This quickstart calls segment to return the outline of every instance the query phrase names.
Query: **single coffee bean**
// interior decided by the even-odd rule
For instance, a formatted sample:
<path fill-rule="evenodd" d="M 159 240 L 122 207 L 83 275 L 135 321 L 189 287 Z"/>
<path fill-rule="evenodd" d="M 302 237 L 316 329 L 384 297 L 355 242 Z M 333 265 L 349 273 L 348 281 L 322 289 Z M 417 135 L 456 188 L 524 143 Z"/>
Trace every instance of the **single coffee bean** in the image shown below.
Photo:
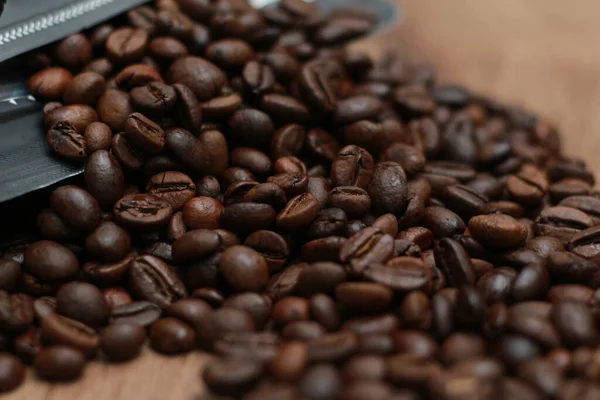
<path fill-rule="evenodd" d="M 387 261 L 392 256 L 394 247 L 392 236 L 381 233 L 378 228 L 367 228 L 353 235 L 342 247 L 340 253 L 340 260 L 345 263 L 349 263 L 352 274 L 362 274 L 368 266 L 374 263 L 382 263 Z"/>
<path fill-rule="evenodd" d="M 593 346 L 597 343 L 598 333 L 597 327 L 590 311 L 585 304 L 572 301 L 563 301 L 555 304 L 553 308 L 551 318 L 554 325 L 558 331 L 563 342 L 569 347 L 588 346 Z"/>
<path fill-rule="evenodd" d="M 256 360 L 228 359 L 214 360 L 206 366 L 203 372 L 203 378 L 210 390 L 219 395 L 224 395 L 237 396 L 246 393 L 255 386 L 263 374 L 263 364 Z"/>
<path fill-rule="evenodd" d="M 471 260 L 464 247 L 455 239 L 445 238 L 439 241 L 434 251 L 436 265 L 443 273 L 449 284 L 455 287 L 465 284 L 474 284 L 476 279 Z"/>
<path fill-rule="evenodd" d="M 125 27 L 114 30 L 108 37 L 106 41 L 106 49 L 109 57 L 119 64 L 129 64 L 138 61 L 144 56 L 148 42 L 148 33 L 144 30 Z"/>
<path fill-rule="evenodd" d="M 334 186 L 357 186 L 361 188 L 366 189 L 372 177 L 374 169 L 374 164 L 372 156 L 366 151 L 356 146 L 348 146 L 341 149 L 332 165 L 331 172 L 331 178 Z"/>
<path fill-rule="evenodd" d="M 104 222 L 87 237 L 85 243 L 86 250 L 93 256 L 107 262 L 115 262 L 124 258 L 130 250 L 131 244 L 131 239 L 129 234 L 123 229 L 113 222 Z"/>
<path fill-rule="evenodd" d="M 60 99 L 69 86 L 74 76 L 66 69 L 59 67 L 51 67 L 42 70 L 30 77 L 27 83 L 27 87 L 29 92 L 36 97 L 46 99 Z"/>
<path fill-rule="evenodd" d="M 168 354 L 175 354 L 188 352 L 194 348 L 196 337 L 194 330 L 187 324 L 175 318 L 168 317 L 157 320 L 150 328 L 149 333 L 150 343 L 153 349 L 161 353 Z"/>
<path fill-rule="evenodd" d="M 254 291 L 259 292 L 265 288 L 269 280 L 268 267 L 264 257 L 249 247 L 236 245 L 229 248 L 224 251 L 221 258 L 220 265 L 221 270 L 226 281 L 237 291 Z"/>
<path fill-rule="evenodd" d="M 278 227 L 285 230 L 296 230 L 308 227 L 312 222 L 319 211 L 320 207 L 316 198 L 311 193 L 304 193 L 292 198 L 281 212 L 276 216 L 276 222 Z"/>
<path fill-rule="evenodd" d="M 163 83 L 159 81 L 155 81 L 143 86 L 138 86 L 132 89 L 130 93 L 132 106 L 137 110 L 147 115 L 153 115 L 160 116 L 173 109 L 177 100 L 177 93 L 174 87 Z"/>
<path fill-rule="evenodd" d="M 35 357 L 34 366 L 37 374 L 45 379 L 56 381 L 68 381 L 77 379 L 82 374 L 85 367 L 86 361 L 85 355 L 81 352 L 72 347 L 63 345 L 55 345 L 41 350 L 39 354 Z"/>
<path fill-rule="evenodd" d="M 21 274 L 21 265 L 13 260 L 4 260 L 0 259 L 0 290 L 3 290 L 9 292 L 13 291 L 18 281 Z"/>
<path fill-rule="evenodd" d="M 116 221 L 128 227 L 137 230 L 150 230 L 167 224 L 173 212 L 172 206 L 165 201 L 149 194 L 138 194 L 122 197 L 115 205 L 113 209 Z"/>
<path fill-rule="evenodd" d="M 111 310 L 119 306 L 133 303 L 133 299 L 129 293 L 125 289 L 117 287 L 109 287 L 102 291 L 104 297 L 108 305 Z"/>
<path fill-rule="evenodd" d="M 27 270 L 35 276 L 46 281 L 63 281 L 72 277 L 79 271 L 79 263 L 75 255 L 69 249 L 58 243 L 50 241 L 38 241 L 28 247 L 25 251 L 23 265 Z"/>
<path fill-rule="evenodd" d="M 299 74 L 299 89 L 302 95 L 310 105 L 320 112 L 327 113 L 334 113 L 337 109 L 337 101 L 335 93 L 327 77 L 327 73 L 324 67 L 317 62 L 309 63 L 302 67 Z"/>
<path fill-rule="evenodd" d="M 127 361 L 136 358 L 146 340 L 146 332 L 144 328 L 138 325 L 127 323 L 121 323 L 108 326 L 102 332 L 100 338 L 100 348 L 103 354 L 107 356 L 109 360 L 119 362 Z"/>
<path fill-rule="evenodd" d="M 124 123 L 123 128 L 125 132 L 127 140 L 149 153 L 157 153 L 162 151 L 165 145 L 165 132 L 156 124 L 141 114 L 137 113 L 133 113 L 128 117 Z"/>
<path fill-rule="evenodd" d="M 58 43 L 54 49 L 54 57 L 58 63 L 71 70 L 78 70 L 89 62 L 92 58 L 92 45 L 86 36 L 80 33 L 76 33 L 69 36 Z"/>
<path fill-rule="evenodd" d="M 194 197 L 196 190 L 195 185 L 190 177 L 178 171 L 166 171 L 153 176 L 148 182 L 146 188 L 146 192 L 165 201 L 175 210 L 181 209 L 188 201 Z"/>
<path fill-rule="evenodd" d="M 95 72 L 83 72 L 72 79 L 67 86 L 63 96 L 64 104 L 94 104 L 104 92 L 106 85 L 105 78 L 101 75 Z"/>
<path fill-rule="evenodd" d="M 20 386 L 25 377 L 26 370 L 21 360 L 9 353 L 0 353 L 0 391 L 2 393 L 11 391 Z"/>
<path fill-rule="evenodd" d="M 44 340 L 51 343 L 68 345 L 77 349 L 83 352 L 90 357 L 95 355 L 99 345 L 99 336 L 95 330 L 89 326 L 73 319 L 56 314 L 52 314 L 41 321 L 41 327 Z"/>
<path fill-rule="evenodd" d="M 549 183 L 544 172 L 539 169 L 535 166 L 530 164 L 525 164 L 518 173 L 509 177 L 507 181 L 507 189 L 511 197 L 516 201 L 525 205 L 534 205 L 540 202 L 549 189 Z"/>
<path fill-rule="evenodd" d="M 364 274 L 365 278 L 384 285 L 397 291 L 408 292 L 415 290 L 424 289 L 428 290 L 432 280 L 431 272 L 426 268 L 424 263 L 420 259 L 412 257 L 400 257 L 395 260 L 393 265 L 372 264 L 365 269 Z"/>
<path fill-rule="evenodd" d="M 463 220 L 452 211 L 442 207 L 432 206 L 424 209 L 422 222 L 423 226 L 431 230 L 436 237 L 444 238 L 463 233 L 466 227 Z"/>
<path fill-rule="evenodd" d="M 122 323 L 138 325 L 138 326 L 145 327 L 150 325 L 160 318 L 162 310 L 156 304 L 145 301 L 132 302 L 132 303 L 119 306 L 113 308 L 110 319 L 112 324 L 118 324 Z"/>
<path fill-rule="evenodd" d="M 114 157 L 108 152 L 104 150 L 98 150 L 91 154 L 86 162 L 84 173 L 87 188 L 91 195 L 97 200 L 100 205 L 105 206 L 112 205 L 124 195 L 124 175 L 120 165 Z"/>
<path fill-rule="evenodd" d="M 591 217 L 581 211 L 573 208 L 561 206 L 551 207 L 542 210 L 536 220 L 535 226 L 536 234 L 541 235 L 554 237 L 564 242 L 568 242 L 573 235 L 594 226 L 594 222 Z"/>
<path fill-rule="evenodd" d="M 499 214 L 492 214 L 488 215 L 481 215 L 473 217 L 469 222 L 469 230 L 475 239 L 485 246 L 495 249 L 511 249 L 523 245 L 527 237 L 527 230 L 523 225 L 513 218 L 507 215 Z"/>
<path fill-rule="evenodd" d="M 86 145 L 84 136 L 78 133 L 75 127 L 68 122 L 59 122 L 52 126 L 47 133 L 47 140 L 50 147 L 60 156 L 72 160 L 83 160 L 86 156 Z"/>
<path fill-rule="evenodd" d="M 365 312 L 375 312 L 382 311 L 390 305 L 393 295 L 393 291 L 386 286 L 377 283 L 355 282 L 346 282 L 338 285 L 335 290 L 336 297 L 341 306 L 350 310 Z"/>
<path fill-rule="evenodd" d="M 10 294 L 3 290 L 0 290 L 0 327 L 4 333 L 18 333 L 24 331 L 27 327 L 29 325 L 33 323 L 34 316 L 33 299 L 28 295 L 21 293 Z"/>
<path fill-rule="evenodd" d="M 335 160 L 337 155 L 340 151 L 341 145 L 335 137 L 325 130 L 318 128 L 307 131 L 305 139 L 305 146 L 307 151 L 314 157 L 324 162 L 330 162 Z M 362 151 L 366 153 L 366 149 Z"/>
<path fill-rule="evenodd" d="M 108 305 L 101 291 L 94 286 L 83 282 L 72 282 L 62 286 L 58 292 L 56 298 L 57 306 L 56 311 L 63 315 L 81 322 L 87 325 L 95 327 L 105 325 L 108 321 L 110 310 Z"/>
<path fill-rule="evenodd" d="M 218 94 L 225 83 L 226 77 L 224 73 L 215 65 L 206 60 L 196 57 L 189 56 L 180 58 L 173 63 L 166 74 L 168 83 L 180 83 L 190 88 L 196 95 L 199 101 L 203 101 L 208 100 Z"/>
<path fill-rule="evenodd" d="M 166 139 L 166 145 L 184 164 L 191 168 L 197 173 L 201 175 L 211 175 L 218 178 L 223 176 L 228 164 L 228 157 L 227 144 L 222 133 L 218 131 L 205 131 L 196 138 L 189 132 L 183 129 L 177 128 L 167 130 Z"/>
<path fill-rule="evenodd" d="M 153 302 L 163 309 L 183 297 L 187 296 L 187 292 L 183 283 L 175 273 L 172 267 L 156 257 L 148 255 L 138 257 L 132 261 L 129 272 L 130 283 L 133 291 L 139 298 Z"/>

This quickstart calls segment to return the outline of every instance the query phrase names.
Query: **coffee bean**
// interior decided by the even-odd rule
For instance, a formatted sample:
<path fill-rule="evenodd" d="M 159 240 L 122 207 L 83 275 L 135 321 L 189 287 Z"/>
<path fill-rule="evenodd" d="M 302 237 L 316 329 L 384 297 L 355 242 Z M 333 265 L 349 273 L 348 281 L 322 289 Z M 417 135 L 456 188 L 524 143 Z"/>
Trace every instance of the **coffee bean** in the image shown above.
<path fill-rule="evenodd" d="M 151 325 L 149 332 L 150 343 L 153 349 L 161 353 L 170 354 L 184 353 L 189 351 L 194 348 L 196 335 L 193 329 L 188 325 L 177 319 L 168 317 L 160 319 Z"/>
<path fill-rule="evenodd" d="M 111 58 L 117 63 L 122 64 L 126 64 L 138 61 L 142 58 L 146 50 L 148 43 L 148 36 L 147 32 L 141 29 L 121 28 L 113 31 L 108 37 L 106 41 L 106 49 L 109 56 Z"/>
<path fill-rule="evenodd" d="M 99 336 L 95 330 L 89 326 L 73 319 L 56 314 L 52 314 L 41 320 L 41 327 L 44 340 L 51 343 L 68 345 L 77 349 L 89 356 L 95 355 L 99 345 Z M 42 350 L 38 357 L 44 352 Z"/>
<path fill-rule="evenodd" d="M 138 301 L 132 303 L 123 305 L 113 308 L 111 315 L 111 324 L 118 324 L 123 323 L 128 324 L 132 324 L 145 327 L 150 325 L 160 318 L 162 310 L 156 304 L 145 301 Z"/>
<path fill-rule="evenodd" d="M 63 315 L 94 327 L 105 325 L 108 321 L 110 310 L 102 293 L 95 286 L 81 282 L 71 282 L 61 287 L 57 294 L 56 300 L 57 304 L 56 311 Z"/>
<path fill-rule="evenodd" d="M 224 136 L 219 131 L 207 131 L 202 133 L 197 140 L 191 133 L 183 129 L 176 128 L 167 131 L 166 138 L 166 145 L 170 150 L 174 152 L 181 161 L 200 175 L 212 175 L 217 177 L 221 177 L 227 167 L 228 162 L 227 147 Z"/>
<path fill-rule="evenodd" d="M 215 393 L 221 395 L 229 395 L 236 396 L 247 392 L 256 385 L 263 373 L 263 365 L 259 362 L 255 360 L 237 360 L 233 359 L 227 360 L 223 359 L 214 361 L 208 364 L 203 371 L 203 378 L 210 390 Z"/>
<path fill-rule="evenodd" d="M 308 64 L 301 68 L 299 75 L 299 89 L 307 102 L 318 111 L 326 113 L 331 113 L 337 111 L 337 101 L 336 96 L 327 77 L 327 72 L 325 68 L 318 63 Z"/>
<path fill-rule="evenodd" d="M 48 281 L 61 281 L 73 277 L 79 270 L 79 263 L 75 255 L 67 248 L 58 243 L 50 241 L 39 241 L 29 246 L 25 251 L 23 265 L 26 269 L 38 278 Z"/>
<path fill-rule="evenodd" d="M 423 211 L 423 217 L 422 224 L 433 232 L 436 237 L 444 238 L 463 233 L 465 229 L 464 221 L 457 215 L 450 210 L 442 207 L 434 206 L 428 207 Z"/>
<path fill-rule="evenodd" d="M 473 217 L 469 222 L 469 229 L 474 238 L 485 246 L 497 249 L 509 249 L 521 246 L 527 237 L 527 232 L 524 226 L 512 217 L 501 214 L 491 214 L 489 215 L 482 215 Z"/>
<path fill-rule="evenodd" d="M 129 277 L 131 286 L 133 291 L 139 298 L 153 302 L 163 309 L 181 298 L 186 297 L 187 292 L 183 283 L 175 273 L 172 267 L 162 261 L 154 256 L 145 255 L 138 257 L 132 261 L 129 271 Z"/>
<path fill-rule="evenodd" d="M 89 62 L 92 57 L 92 45 L 86 36 L 80 33 L 77 33 L 69 36 L 58 43 L 54 49 L 54 57 L 58 63 L 72 70 L 78 70 Z"/>
<path fill-rule="evenodd" d="M 91 195 L 97 200 L 100 205 L 112 205 L 124 195 L 124 176 L 121 167 L 115 158 L 108 152 L 104 150 L 98 150 L 91 154 L 86 163 L 84 171 L 84 176 L 87 188 Z"/>
<path fill-rule="evenodd" d="M 168 83 L 180 83 L 190 88 L 196 95 L 199 101 L 203 101 L 208 100 L 216 95 L 226 82 L 226 75 L 216 66 L 210 62 L 197 57 L 188 56 L 180 58 L 173 63 L 166 74 Z"/>
<path fill-rule="evenodd" d="M 95 103 L 104 92 L 106 84 L 105 79 L 103 76 L 95 72 L 83 72 L 72 79 L 67 86 L 65 92 L 64 90 L 63 99 L 65 104 L 90 104 Z"/>
<path fill-rule="evenodd" d="M 464 247 L 454 239 L 445 238 L 439 241 L 434 251 L 436 265 L 444 274 L 450 285 L 455 287 L 464 284 L 474 284 L 476 279 L 470 258 Z"/>
<path fill-rule="evenodd" d="M 593 220 L 586 214 L 576 209 L 562 206 L 557 206 L 544 209 L 540 213 L 536 220 L 535 229 L 537 234 L 554 237 L 564 242 L 568 242 L 573 235 L 583 230 L 585 230 L 594 226 Z"/>
<path fill-rule="evenodd" d="M 139 194 L 122 197 L 115 205 L 113 209 L 116 221 L 132 229 L 143 230 L 154 229 L 166 224 L 173 213 L 173 209 L 167 202 L 149 194 Z"/>
<path fill-rule="evenodd" d="M 276 216 L 276 222 L 278 227 L 285 230 L 296 230 L 308 227 L 312 222 L 319 211 L 320 207 L 318 201 L 312 194 L 304 193 L 292 198 L 281 212 Z"/>
<path fill-rule="evenodd" d="M 409 292 L 413 290 L 423 289 L 427 289 L 431 283 L 432 279 L 431 273 L 420 259 L 411 257 L 400 257 L 395 260 L 393 265 L 372 264 L 365 269 L 364 274 L 365 278 L 384 285 L 398 291 L 405 292 Z"/>
<path fill-rule="evenodd" d="M 586 346 L 593 346 L 597 341 L 598 334 L 596 324 L 588 308 L 583 304 L 577 302 L 565 301 L 554 305 L 552 312 L 551 318 L 563 342 L 569 347 Z"/>
<path fill-rule="evenodd" d="M 346 282 L 338 285 L 335 290 L 336 297 L 341 306 L 354 311 L 373 312 L 382 311 L 388 307 L 393 297 L 393 292 L 387 287 L 383 285 L 375 283 L 362 283 Z"/>
<path fill-rule="evenodd" d="M 144 328 L 137 325 L 126 323 L 122 323 L 112 325 L 104 329 L 100 337 L 100 348 L 104 354 L 112 361 L 121 362 L 131 360 L 137 356 L 146 340 L 146 333 Z"/>
<path fill-rule="evenodd" d="M 389 235 L 382 234 L 379 229 L 373 228 L 366 228 L 353 236 L 342 246 L 340 253 L 340 260 L 345 263 L 349 263 L 353 274 L 362 274 L 368 266 L 374 263 L 381 263 L 386 261 L 392 256 L 393 250 L 393 238 Z"/>
<path fill-rule="evenodd" d="M 341 146 L 335 137 L 328 132 L 322 129 L 316 128 L 308 131 L 305 138 L 305 146 L 308 152 L 316 158 L 325 161 L 332 161 L 336 159 L 336 156 L 340 150 Z"/>
<path fill-rule="evenodd" d="M 61 99 L 73 78 L 73 75 L 66 69 L 58 67 L 51 67 L 42 70 L 30 77 L 27 83 L 27 87 L 30 93 L 39 98 L 48 99 Z"/>
<path fill-rule="evenodd" d="M 223 252 L 220 263 L 220 267 L 226 281 L 237 291 L 260 291 L 265 288 L 269 280 L 268 267 L 266 261 L 260 254 L 248 247 L 244 246 L 232 246 Z"/>
<path fill-rule="evenodd" d="M 35 357 L 34 363 L 34 367 L 38 375 L 46 379 L 56 381 L 68 381 L 76 379 L 82 374 L 85 367 L 86 361 L 84 354 L 74 348 L 63 345 L 55 345 L 41 350 L 39 354 Z"/>
<path fill-rule="evenodd" d="M 86 155 L 86 146 L 84 137 L 78 133 L 74 126 L 67 122 L 58 122 L 49 129 L 47 133 L 47 141 L 51 148 L 61 157 L 73 160 L 83 160 Z"/>

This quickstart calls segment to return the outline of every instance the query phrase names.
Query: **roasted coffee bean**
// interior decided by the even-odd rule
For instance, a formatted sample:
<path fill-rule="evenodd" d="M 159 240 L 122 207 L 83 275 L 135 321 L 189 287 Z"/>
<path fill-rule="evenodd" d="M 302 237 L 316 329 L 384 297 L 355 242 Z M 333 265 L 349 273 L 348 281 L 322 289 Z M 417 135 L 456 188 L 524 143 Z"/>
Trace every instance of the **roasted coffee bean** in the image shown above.
<path fill-rule="evenodd" d="M 112 324 L 103 330 L 100 337 L 100 348 L 103 354 L 107 356 L 109 360 L 120 362 L 131 360 L 137 356 L 146 340 L 146 332 L 144 328 L 138 325 L 128 323 Z"/>
<path fill-rule="evenodd" d="M 269 272 L 267 264 L 263 256 L 249 247 L 236 245 L 228 248 L 223 252 L 220 263 L 221 270 L 226 281 L 237 291 L 254 291 L 259 292 L 265 288 L 269 280 Z"/>
<path fill-rule="evenodd" d="M 523 245 L 527 237 L 527 232 L 526 227 L 510 216 L 502 214 L 491 214 L 489 215 L 482 215 L 473 217 L 469 222 L 469 230 L 475 239 L 485 246 L 495 249 L 512 249 Z"/>
<path fill-rule="evenodd" d="M 86 231 L 90 231 L 99 225 L 101 217 L 101 212 L 98 202 L 86 191 L 76 186 L 69 185 L 62 186 L 53 191 L 50 197 L 51 208 L 69 225 L 77 230 Z"/>
<path fill-rule="evenodd" d="M 9 353 L 0 353 L 0 392 L 9 392 L 21 385 L 25 377 L 26 370 L 21 360 Z"/>
<path fill-rule="evenodd" d="M 350 217 L 361 217 L 371 208 L 372 200 L 368 193 L 364 190 L 358 187 L 352 186 L 339 186 L 331 190 L 328 197 L 328 201 L 330 205 L 341 209 Z"/>
<path fill-rule="evenodd" d="M 540 213 L 536 220 L 535 229 L 537 234 L 554 237 L 565 243 L 569 241 L 572 236 L 582 231 L 594 226 L 594 222 L 591 217 L 581 211 L 573 208 L 560 206 L 543 209 Z"/>
<path fill-rule="evenodd" d="M 551 318 L 563 342 L 569 347 L 588 346 L 593 346 L 597 343 L 598 333 L 597 327 L 590 311 L 584 304 L 567 300 L 554 305 L 552 312 Z"/>
<path fill-rule="evenodd" d="M 61 99 L 73 78 L 73 75 L 66 69 L 59 67 L 51 67 L 42 70 L 30 77 L 27 83 L 27 87 L 30 93 L 37 97 L 45 99 Z"/>
<path fill-rule="evenodd" d="M 331 168 L 331 178 L 334 186 L 357 186 L 366 190 L 373 176 L 374 168 L 374 164 L 372 156 L 363 149 L 356 146 L 348 146 L 340 150 Z"/>
<path fill-rule="evenodd" d="M 187 296 L 187 292 L 183 283 L 175 273 L 172 267 L 162 261 L 154 256 L 145 255 L 138 257 L 132 261 L 129 270 L 130 283 L 133 291 L 139 298 L 153 302 L 163 309 L 179 299 Z"/>
<path fill-rule="evenodd" d="M 289 247 L 286 241 L 278 234 L 274 232 L 265 230 L 257 231 L 247 237 L 244 243 L 244 245 L 251 248 L 263 256 L 266 262 L 270 272 L 276 272 L 280 270 L 286 262 L 289 256 Z"/>
<path fill-rule="evenodd" d="M 85 243 L 86 250 L 93 256 L 107 262 L 115 262 L 120 260 L 126 256 L 130 249 L 131 245 L 131 239 L 129 234 L 123 229 L 113 222 L 104 222 L 87 237 Z"/>
<path fill-rule="evenodd" d="M 108 37 L 106 41 L 106 49 L 109 57 L 119 64 L 126 64 L 135 62 L 139 60 L 144 56 L 148 42 L 148 36 L 147 32 L 141 29 L 121 28 L 113 31 Z"/>
<path fill-rule="evenodd" d="M 105 263 L 89 262 L 84 264 L 82 269 L 84 276 L 96 284 L 105 285 L 110 285 L 119 283 L 123 278 L 129 269 L 131 261 L 135 258 L 136 254 L 134 253 L 130 253 L 123 259 L 113 263 Z"/>
<path fill-rule="evenodd" d="M 139 325 L 137 326 L 145 327 L 150 325 L 160 318 L 162 310 L 156 304 L 145 301 L 138 301 L 116 307 L 112 309 L 111 318 L 111 324 L 119 324 L 121 323 Z"/>
<path fill-rule="evenodd" d="M 464 233 L 466 227 L 463 220 L 456 214 L 450 210 L 439 206 L 432 206 L 424 209 L 423 213 L 422 222 L 423 226 L 431 230 L 436 237 L 443 238 L 451 237 L 455 235 Z"/>
<path fill-rule="evenodd" d="M 82 282 L 72 282 L 62 286 L 57 293 L 56 300 L 57 306 L 56 311 L 62 315 L 76 320 L 93 327 L 105 325 L 108 321 L 110 310 L 108 305 L 101 291 L 93 285 Z"/>
<path fill-rule="evenodd" d="M 279 228 L 291 231 L 306 228 L 311 224 L 319 211 L 320 207 L 316 198 L 311 193 L 304 193 L 292 198 L 281 212 L 276 216 L 276 223 Z"/>
<path fill-rule="evenodd" d="M 197 139 L 189 132 L 183 129 L 175 128 L 167 131 L 166 138 L 166 146 L 186 165 L 191 168 L 197 173 L 203 175 L 211 175 L 217 177 L 221 177 L 227 167 L 228 159 L 227 145 L 224 137 L 219 131 L 208 131 L 201 133 Z"/>
<path fill-rule="evenodd" d="M 149 332 L 150 343 L 153 349 L 161 353 L 170 354 L 184 353 L 189 351 L 194 348 L 196 336 L 194 331 L 189 325 L 177 319 L 168 317 L 160 319 L 151 325 Z"/>
<path fill-rule="evenodd" d="M 308 64 L 300 69 L 298 87 L 306 101 L 313 107 L 320 112 L 327 113 L 334 113 L 337 109 L 337 101 L 335 93 L 328 78 L 326 69 L 318 63 Z"/>
<path fill-rule="evenodd" d="M 308 131 L 305 138 L 305 146 L 308 152 L 316 158 L 325 162 L 330 162 L 335 160 L 337 155 L 340 151 L 341 145 L 333 135 L 322 129 L 316 128 Z"/>
<path fill-rule="evenodd" d="M 27 248 L 24 254 L 23 266 L 32 274 L 40 279 L 47 281 L 63 281 L 76 275 L 79 270 L 79 263 L 74 253 L 66 247 L 58 243 L 50 241 L 40 241 L 34 243 Z"/>
<path fill-rule="evenodd" d="M 432 280 L 431 273 L 420 259 L 412 257 L 399 257 L 393 260 L 393 264 L 384 265 L 378 264 L 373 264 L 367 267 L 364 273 L 365 278 L 384 285 L 398 291 L 407 293 L 411 291 L 421 289 L 428 290 Z"/>
<path fill-rule="evenodd" d="M 121 167 L 115 158 L 110 153 L 105 150 L 98 150 L 91 154 L 86 163 L 84 171 L 84 176 L 87 188 L 90 193 L 98 202 L 101 206 L 111 206 L 124 196 L 124 188 L 125 184 L 124 175 Z"/>
<path fill-rule="evenodd" d="M 50 129 L 47 133 L 47 141 L 51 148 L 61 157 L 73 160 L 83 160 L 86 155 L 86 151 L 85 138 L 77 132 L 75 128 L 67 122 L 59 122 Z"/>
<path fill-rule="evenodd" d="M 95 355 L 99 345 L 99 336 L 93 328 L 78 321 L 56 314 L 51 314 L 41 321 L 42 334 L 45 341 L 56 344 L 62 344 L 73 347 L 83 352 L 89 356 Z"/>
<path fill-rule="evenodd" d="M 449 284 L 455 287 L 465 284 L 474 284 L 476 279 L 475 275 L 469 255 L 461 244 L 453 239 L 445 238 L 439 241 L 434 251 L 436 265 L 443 273 Z"/>
<path fill-rule="evenodd" d="M 68 381 L 76 379 L 82 374 L 86 363 L 85 355 L 80 351 L 72 347 L 63 345 L 55 345 L 41 350 L 34 360 L 34 367 L 37 374 L 45 379 L 56 381 Z"/>
<path fill-rule="evenodd" d="M 113 210 L 116 220 L 127 227 L 137 230 L 143 230 L 154 229 L 167 224 L 173 212 L 171 205 L 165 201 L 152 195 L 146 194 L 138 194 L 123 197 L 116 203 Z"/>
<path fill-rule="evenodd" d="M 374 263 L 383 263 L 390 259 L 393 253 L 394 248 L 393 237 L 382 233 L 376 228 L 367 228 L 353 235 L 342 247 L 340 253 L 340 260 L 344 263 L 348 263 L 353 274 L 362 274 L 368 266 Z"/>
<path fill-rule="evenodd" d="M 227 360 L 223 359 L 214 361 L 208 364 L 203 371 L 203 378 L 208 387 L 211 391 L 220 395 L 230 395 L 234 396 L 246 393 L 256 385 L 263 373 L 263 364 L 256 360 L 249 360 L 233 359 Z"/>
<path fill-rule="evenodd" d="M 190 88 L 196 95 L 200 101 L 208 100 L 216 95 L 226 82 L 226 76 L 218 67 L 206 60 L 196 57 L 187 56 L 189 57 L 183 57 L 177 60 L 172 64 L 167 73 L 167 80 L 171 83 L 180 83 Z"/>
<path fill-rule="evenodd" d="M 195 196 L 196 189 L 195 185 L 190 177 L 180 172 L 174 171 L 166 171 L 153 176 L 148 182 L 146 186 L 146 192 L 165 201 L 176 211 L 182 208 L 187 202 Z"/>
<path fill-rule="evenodd" d="M 129 293 L 125 289 L 117 287 L 109 287 L 102 291 L 104 297 L 108 305 L 111 310 L 119 306 L 129 304 L 133 302 L 133 299 Z"/>
<path fill-rule="evenodd" d="M 0 328 L 2 332 L 11 333 L 18 333 L 24 331 L 28 325 L 32 324 L 34 316 L 33 299 L 29 296 L 22 293 L 10 294 L 3 290 L 0 290 Z"/>

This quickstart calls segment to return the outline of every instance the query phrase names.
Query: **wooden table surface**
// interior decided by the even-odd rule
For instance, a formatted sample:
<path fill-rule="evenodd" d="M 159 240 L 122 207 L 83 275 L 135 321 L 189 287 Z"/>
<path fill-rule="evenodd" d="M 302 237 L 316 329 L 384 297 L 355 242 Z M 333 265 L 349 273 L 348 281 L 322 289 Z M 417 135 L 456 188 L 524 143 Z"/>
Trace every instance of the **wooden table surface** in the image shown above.
<path fill-rule="evenodd" d="M 559 127 L 568 153 L 585 159 L 596 173 L 600 173 L 600 93 L 600 51 L 596 41 L 600 33 L 597 17 L 600 5 L 596 0 L 581 0 L 569 3 L 558 0 L 395 0 L 403 7 L 403 19 L 399 25 L 384 33 L 356 45 L 375 54 L 386 48 L 399 50 L 418 60 L 425 61 L 439 68 L 441 81 L 461 83 L 474 90 L 525 106 L 540 113 Z M 40 381 L 30 372 L 26 382 L 20 389 L 2 398 L 23 400 L 42 399 L 50 400 L 189 399 L 204 399 L 200 371 L 208 355 L 197 353 L 180 357 L 163 357 L 146 350 L 142 357 L 128 364 L 114 365 L 94 363 L 88 367 L 82 380 L 70 384 L 50 385 Z"/>

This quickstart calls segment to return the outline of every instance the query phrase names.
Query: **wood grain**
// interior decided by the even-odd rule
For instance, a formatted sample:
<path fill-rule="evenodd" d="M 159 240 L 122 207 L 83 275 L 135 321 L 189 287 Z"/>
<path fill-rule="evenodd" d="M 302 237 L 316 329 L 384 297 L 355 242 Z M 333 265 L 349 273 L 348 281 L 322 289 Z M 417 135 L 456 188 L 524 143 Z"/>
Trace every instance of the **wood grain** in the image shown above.
<path fill-rule="evenodd" d="M 600 141 L 597 136 L 600 129 L 600 52 L 595 44 L 600 31 L 596 16 L 600 10 L 600 3 L 594 0 L 583 0 L 568 3 L 558 0 L 513 0 L 491 1 L 469 0 L 397 0 L 403 9 L 403 23 L 385 33 L 356 45 L 376 54 L 385 49 L 401 51 L 413 59 L 434 65 L 439 69 L 441 81 L 460 82 L 473 90 L 519 104 L 538 112 L 560 127 L 568 154 L 584 158 L 596 173 L 600 173 Z M 89 366 L 82 380 L 73 384 L 50 385 L 40 381 L 30 372 L 26 384 L 5 398 L 17 400 L 44 399 L 50 400 L 155 399 L 202 399 L 201 366 L 209 356 L 201 354 L 193 354 L 182 357 L 163 357 L 146 350 L 142 357 L 131 363 L 116 366 L 96 363 Z"/>

